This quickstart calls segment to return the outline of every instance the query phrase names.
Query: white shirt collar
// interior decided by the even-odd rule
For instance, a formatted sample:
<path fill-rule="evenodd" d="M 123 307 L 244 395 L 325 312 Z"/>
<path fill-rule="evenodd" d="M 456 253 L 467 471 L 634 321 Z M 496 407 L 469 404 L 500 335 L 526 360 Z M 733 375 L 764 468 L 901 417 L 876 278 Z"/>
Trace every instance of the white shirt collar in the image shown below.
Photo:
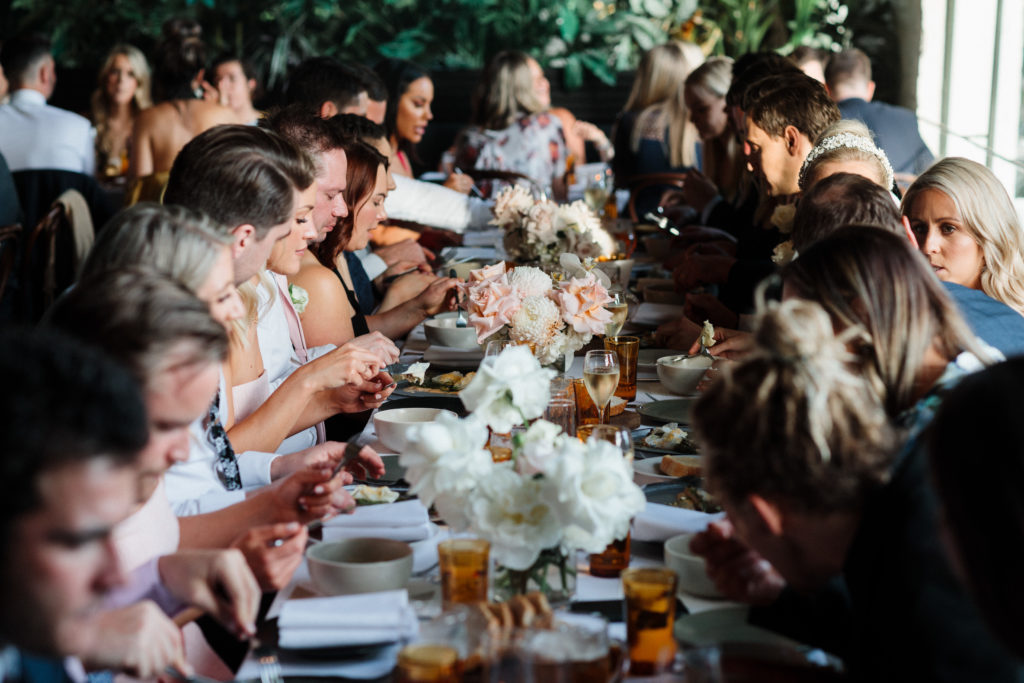
<path fill-rule="evenodd" d="M 10 97 L 10 104 L 14 106 L 45 106 L 47 101 L 45 96 L 38 91 L 24 88 L 13 92 Z"/>

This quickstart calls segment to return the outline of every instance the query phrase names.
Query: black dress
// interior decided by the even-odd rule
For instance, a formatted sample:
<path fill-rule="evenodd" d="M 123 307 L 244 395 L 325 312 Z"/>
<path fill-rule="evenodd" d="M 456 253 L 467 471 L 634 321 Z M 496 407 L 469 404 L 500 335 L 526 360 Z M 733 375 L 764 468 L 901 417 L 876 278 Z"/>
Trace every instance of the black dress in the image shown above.
<path fill-rule="evenodd" d="M 369 333 L 368 324 L 360 306 L 359 301 L 353 291 L 348 288 L 345 281 L 337 267 L 332 269 L 338 278 L 347 296 L 353 312 L 351 320 L 354 336 L 361 336 Z"/>

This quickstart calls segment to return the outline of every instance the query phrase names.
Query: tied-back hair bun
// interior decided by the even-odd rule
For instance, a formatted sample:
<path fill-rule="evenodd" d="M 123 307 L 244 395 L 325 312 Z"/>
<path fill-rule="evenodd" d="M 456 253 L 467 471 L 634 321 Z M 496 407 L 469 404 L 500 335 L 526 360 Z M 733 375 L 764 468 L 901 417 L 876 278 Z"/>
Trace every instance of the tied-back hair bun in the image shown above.
<path fill-rule="evenodd" d="M 857 328 L 836 336 L 829 316 L 818 304 L 802 299 L 769 305 L 760 315 L 752 354 L 724 370 L 694 407 L 694 427 L 707 459 L 707 473 L 713 491 L 737 502 L 753 493 L 780 498 L 811 511 L 828 512 L 851 509 L 870 490 L 884 483 L 891 453 L 891 431 L 879 396 L 859 373 L 855 356 L 847 350 L 846 342 L 863 335 Z"/>

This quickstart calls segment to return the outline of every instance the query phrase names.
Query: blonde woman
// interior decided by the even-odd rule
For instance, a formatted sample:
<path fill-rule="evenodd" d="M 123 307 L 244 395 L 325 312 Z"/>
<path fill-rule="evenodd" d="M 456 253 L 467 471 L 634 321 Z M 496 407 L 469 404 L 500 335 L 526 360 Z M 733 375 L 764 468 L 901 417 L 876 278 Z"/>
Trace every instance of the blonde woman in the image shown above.
<path fill-rule="evenodd" d="M 700 48 L 693 44 L 674 41 L 653 48 L 646 53 L 640 63 L 631 93 L 616 125 L 614 137 L 616 176 L 621 184 L 637 174 L 686 170 L 697 165 L 697 129 L 690 123 L 682 87 L 690 73 L 705 60 Z"/>
<path fill-rule="evenodd" d="M 139 113 L 152 105 L 150 89 L 150 71 L 144 54 L 134 46 L 122 44 L 114 47 L 107 57 L 98 75 L 97 86 L 91 97 L 91 118 L 96 131 L 95 146 L 97 174 L 102 178 L 112 179 L 124 176 L 128 170 L 131 136 L 135 120 Z"/>
<path fill-rule="evenodd" d="M 505 51 L 496 55 L 485 68 L 475 94 L 472 126 L 461 133 L 455 143 L 455 162 L 457 167 L 467 171 L 475 169 L 511 171 L 525 175 L 542 187 L 550 187 L 557 197 L 564 197 L 565 191 L 563 180 L 567 157 L 566 137 L 560 119 L 548 110 L 535 81 L 535 76 L 540 70 L 535 61 L 523 52 Z"/>
<path fill-rule="evenodd" d="M 831 125 L 823 131 L 808 154 L 800 171 L 799 180 L 800 189 L 805 192 L 815 183 L 833 174 L 844 172 L 862 176 L 888 190 L 894 187 L 894 175 L 892 167 L 884 151 L 875 145 L 870 130 L 859 120 L 843 119 Z"/>
<path fill-rule="evenodd" d="M 856 327 L 836 327 L 836 318 L 812 302 L 791 300 L 761 316 L 751 356 L 725 371 L 706 391 L 694 408 L 693 423 L 703 449 L 707 482 L 728 516 L 692 541 L 692 550 L 706 556 L 708 570 L 727 597 L 749 601 L 754 586 L 762 608 L 751 610 L 750 620 L 841 654 L 852 680 L 961 680 L 1016 681 L 1017 662 L 994 642 L 945 554 L 923 446 L 917 438 L 951 383 L 947 378 L 920 388 L 927 399 L 915 405 L 910 439 L 903 447 L 885 412 L 883 401 L 857 369 L 854 339 L 863 332 Z M 750 443 L 758 444 L 757 457 L 751 457 Z"/>
<path fill-rule="evenodd" d="M 902 212 L 907 217 L 921 252 L 925 255 L 939 279 L 978 290 L 1024 314 L 1024 234 L 1010 197 L 993 173 L 982 165 L 964 158 L 950 157 L 935 163 L 911 185 L 903 199 Z"/>

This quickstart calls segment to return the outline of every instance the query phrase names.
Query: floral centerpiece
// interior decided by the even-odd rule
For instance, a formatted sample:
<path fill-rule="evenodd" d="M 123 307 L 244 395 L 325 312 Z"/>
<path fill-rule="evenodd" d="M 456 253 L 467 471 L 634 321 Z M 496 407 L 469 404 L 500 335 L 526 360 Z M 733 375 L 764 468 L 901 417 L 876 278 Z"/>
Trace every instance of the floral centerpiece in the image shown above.
<path fill-rule="evenodd" d="M 467 281 L 460 285 L 466 297 L 470 324 L 476 329 L 478 342 L 482 343 L 489 338 L 506 337 L 516 343 L 528 346 L 543 365 L 551 365 L 561 358 L 568 358 L 590 341 L 593 335 L 603 333 L 612 316 L 603 306 L 613 301 L 602 279 L 603 274 L 582 270 L 556 283 L 544 272 L 536 267 L 522 266 L 507 271 L 503 262 L 470 272 Z"/>
<path fill-rule="evenodd" d="M 496 592 L 505 596 L 539 589 L 547 592 L 553 601 L 568 600 L 575 588 L 574 554 L 577 549 L 596 554 L 628 533 L 630 520 L 645 507 L 643 492 L 633 483 L 631 466 L 614 444 L 595 439 L 584 442 L 564 434 L 557 425 L 538 419 L 547 405 L 552 372 L 543 368 L 526 348 L 513 345 L 495 357 L 485 359 L 473 381 L 459 395 L 471 415 L 462 419 L 443 413 L 434 422 L 416 426 L 410 431 L 408 448 L 399 456 L 412 490 L 425 505 L 434 505 L 443 518 L 457 531 L 467 531 L 489 541 L 499 568 L 494 581 Z M 513 438 L 513 458 L 496 464 L 487 448 L 488 428 L 506 432 L 531 420 L 536 420 Z"/>
<path fill-rule="evenodd" d="M 536 199 L 521 186 L 512 186 L 502 191 L 497 197 L 492 211 L 495 218 L 490 222 L 504 230 L 503 245 L 510 258 L 518 262 L 554 263 L 562 253 L 573 253 L 583 258 L 612 257 L 616 251 L 615 239 L 602 227 L 599 217 L 581 200 L 566 204 L 559 204 L 546 198 Z"/>

